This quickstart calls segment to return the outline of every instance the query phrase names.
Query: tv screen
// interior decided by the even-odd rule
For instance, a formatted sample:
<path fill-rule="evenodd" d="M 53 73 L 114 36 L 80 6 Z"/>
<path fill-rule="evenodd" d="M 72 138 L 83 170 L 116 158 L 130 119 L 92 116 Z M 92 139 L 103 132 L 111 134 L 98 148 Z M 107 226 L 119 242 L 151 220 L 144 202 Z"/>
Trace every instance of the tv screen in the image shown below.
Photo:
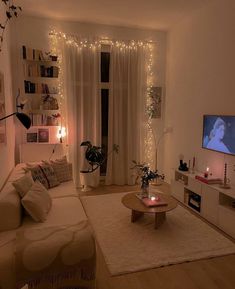
<path fill-rule="evenodd" d="M 215 115 L 204 115 L 203 120 L 203 135 L 202 146 L 203 148 L 212 150 L 228 154 L 235 155 L 235 116 Z"/>

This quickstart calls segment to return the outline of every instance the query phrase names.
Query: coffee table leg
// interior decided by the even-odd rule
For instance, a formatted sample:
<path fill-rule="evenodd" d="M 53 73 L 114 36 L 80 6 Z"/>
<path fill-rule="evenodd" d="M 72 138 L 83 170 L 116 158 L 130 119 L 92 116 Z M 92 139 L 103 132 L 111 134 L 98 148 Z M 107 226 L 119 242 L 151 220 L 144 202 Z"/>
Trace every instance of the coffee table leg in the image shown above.
<path fill-rule="evenodd" d="M 133 210 L 132 209 L 131 222 L 134 222 L 140 218 L 144 213 Z"/>
<path fill-rule="evenodd" d="M 165 212 L 161 212 L 159 213 L 155 213 L 155 229 L 156 229 L 165 221 L 166 217 L 166 213 Z"/>

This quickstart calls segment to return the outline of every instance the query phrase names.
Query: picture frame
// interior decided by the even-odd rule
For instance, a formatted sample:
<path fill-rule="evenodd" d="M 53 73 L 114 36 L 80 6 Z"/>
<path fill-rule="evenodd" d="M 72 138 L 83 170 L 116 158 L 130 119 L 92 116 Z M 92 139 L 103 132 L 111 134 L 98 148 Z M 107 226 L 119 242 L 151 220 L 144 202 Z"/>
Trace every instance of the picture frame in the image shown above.
<path fill-rule="evenodd" d="M 30 132 L 26 134 L 26 142 L 29 143 L 37 143 L 38 139 L 38 133 L 36 132 Z"/>
<path fill-rule="evenodd" d="M 0 118 L 2 118 L 6 116 L 5 101 L 4 81 L 4 75 L 0 70 Z M 6 143 L 6 121 L 4 120 L 2 121 L 0 121 L 0 144 L 2 144 Z"/>
<path fill-rule="evenodd" d="M 161 114 L 162 98 L 162 87 L 152 87 L 150 93 L 151 102 L 149 108 L 149 113 L 151 117 L 152 118 L 161 118 Z"/>
<path fill-rule="evenodd" d="M 49 129 L 41 128 L 42 129 L 38 129 L 38 142 L 41 143 L 48 143 L 49 141 Z"/>

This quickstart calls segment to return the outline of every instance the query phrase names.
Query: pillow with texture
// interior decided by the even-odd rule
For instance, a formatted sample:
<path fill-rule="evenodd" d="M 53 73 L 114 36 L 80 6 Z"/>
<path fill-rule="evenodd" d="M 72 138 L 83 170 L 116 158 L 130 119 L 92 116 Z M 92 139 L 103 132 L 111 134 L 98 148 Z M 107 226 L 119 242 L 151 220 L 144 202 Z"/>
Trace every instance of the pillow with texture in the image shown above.
<path fill-rule="evenodd" d="M 50 164 L 53 168 L 57 178 L 59 182 L 63 182 L 67 181 L 72 180 L 72 164 L 70 163 L 68 163 L 66 156 L 64 156 L 60 159 L 52 160 L 50 162 L 46 161 L 43 162 L 46 164 Z"/>
<path fill-rule="evenodd" d="M 31 188 L 27 193 L 22 199 L 21 202 L 23 206 L 25 209 L 33 219 L 34 221 L 39 222 L 43 222 L 46 220 L 48 212 L 50 211 L 52 204 L 52 200 L 48 192 L 42 184 L 38 181 L 36 181 Z"/>
<path fill-rule="evenodd" d="M 35 166 L 33 167 L 27 167 L 26 170 L 31 172 L 33 180 L 35 181 L 37 180 L 44 185 L 45 188 L 48 189 L 59 185 L 60 183 L 57 178 L 55 172 L 53 168 L 50 164 L 47 164 L 43 163 L 45 164 Z"/>
<path fill-rule="evenodd" d="M 30 189 L 34 183 L 34 182 L 31 175 L 30 174 L 26 174 L 26 175 L 22 177 L 17 180 L 12 182 L 12 184 L 16 190 L 19 194 L 22 199 L 25 195 Z"/>

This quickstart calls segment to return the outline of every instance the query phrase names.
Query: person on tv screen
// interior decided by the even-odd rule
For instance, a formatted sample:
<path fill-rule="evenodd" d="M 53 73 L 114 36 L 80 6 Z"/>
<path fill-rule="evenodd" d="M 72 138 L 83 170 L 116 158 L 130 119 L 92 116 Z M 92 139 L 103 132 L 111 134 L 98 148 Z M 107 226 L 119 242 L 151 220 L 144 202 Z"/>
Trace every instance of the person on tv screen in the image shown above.
<path fill-rule="evenodd" d="M 218 117 L 215 122 L 209 136 L 209 141 L 207 145 L 207 148 L 219 151 L 226 153 L 230 153 L 230 152 L 226 145 L 222 141 L 224 137 L 226 124 L 225 124 L 224 120 L 219 117 Z"/>

